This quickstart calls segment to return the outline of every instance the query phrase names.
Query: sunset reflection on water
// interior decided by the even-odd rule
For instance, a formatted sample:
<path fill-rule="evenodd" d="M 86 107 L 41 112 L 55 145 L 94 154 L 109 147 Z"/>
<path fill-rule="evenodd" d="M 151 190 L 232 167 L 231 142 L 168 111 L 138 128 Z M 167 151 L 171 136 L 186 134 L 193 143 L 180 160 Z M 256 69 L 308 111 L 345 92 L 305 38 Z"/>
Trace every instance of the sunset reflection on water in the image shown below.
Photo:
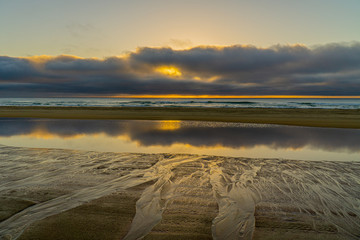
<path fill-rule="evenodd" d="M 261 158 L 282 158 L 293 159 L 316 160 L 359 161 L 360 148 L 360 131 L 355 129 L 341 129 L 301 127 L 232 123 L 208 122 L 174 121 L 147 121 L 113 120 L 70 120 L 36 119 L 1 119 L 0 124 L 0 144 L 13 146 L 43 148 L 60 148 L 84 150 L 118 152 L 167 153 L 184 153 Z"/>

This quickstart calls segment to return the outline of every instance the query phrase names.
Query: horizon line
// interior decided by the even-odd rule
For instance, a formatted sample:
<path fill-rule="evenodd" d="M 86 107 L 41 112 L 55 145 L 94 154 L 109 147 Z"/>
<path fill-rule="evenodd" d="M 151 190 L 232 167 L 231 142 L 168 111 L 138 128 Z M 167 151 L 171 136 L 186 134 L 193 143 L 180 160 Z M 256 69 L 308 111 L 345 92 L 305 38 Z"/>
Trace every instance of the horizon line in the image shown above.
<path fill-rule="evenodd" d="M 245 98 L 330 98 L 337 99 L 344 98 L 348 99 L 353 98 L 359 98 L 360 100 L 360 96 L 339 96 L 317 95 L 184 95 L 176 94 L 154 95 L 150 94 L 148 95 L 125 95 L 105 96 L 101 96 L 99 97 L 110 98 L 185 98 L 183 99 L 190 98 L 240 98 L 238 99 Z M 88 96 L 91 97 L 95 97 L 93 96 Z M 94 96 L 97 97 L 99 96 Z"/>

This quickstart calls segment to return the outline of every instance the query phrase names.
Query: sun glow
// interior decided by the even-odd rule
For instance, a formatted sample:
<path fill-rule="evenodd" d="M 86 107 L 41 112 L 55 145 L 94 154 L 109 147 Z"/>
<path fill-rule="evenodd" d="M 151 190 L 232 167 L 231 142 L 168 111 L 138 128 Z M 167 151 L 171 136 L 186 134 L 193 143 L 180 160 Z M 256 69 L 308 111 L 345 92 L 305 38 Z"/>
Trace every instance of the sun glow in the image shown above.
<path fill-rule="evenodd" d="M 165 94 L 163 95 L 126 95 L 104 96 L 99 96 L 102 97 L 125 98 L 185 98 L 183 99 L 192 98 L 240 98 L 238 99 L 245 98 L 331 98 L 335 99 L 348 98 L 360 98 L 360 96 L 330 96 L 298 95 L 189 95 L 169 94 Z M 88 96 L 91 97 L 95 97 L 93 96 Z"/>
<path fill-rule="evenodd" d="M 167 75 L 173 77 L 178 77 L 182 75 L 181 71 L 177 68 L 173 66 L 161 66 L 156 68 L 156 71 L 162 74 Z"/>
<path fill-rule="evenodd" d="M 161 130 L 168 131 L 173 131 L 179 129 L 180 129 L 181 125 L 181 121 L 175 120 L 163 120 L 165 121 L 161 121 L 159 125 L 159 129 Z"/>

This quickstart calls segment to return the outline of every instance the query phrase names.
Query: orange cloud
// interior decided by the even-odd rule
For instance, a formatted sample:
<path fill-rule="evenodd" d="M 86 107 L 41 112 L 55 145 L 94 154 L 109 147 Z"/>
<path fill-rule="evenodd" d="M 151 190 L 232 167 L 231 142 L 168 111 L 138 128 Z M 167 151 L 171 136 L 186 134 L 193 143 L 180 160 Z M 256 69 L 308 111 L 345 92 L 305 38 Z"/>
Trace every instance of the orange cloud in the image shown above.
<path fill-rule="evenodd" d="M 175 77 L 180 77 L 182 74 L 180 70 L 176 67 L 172 66 L 158 66 L 160 67 L 156 67 L 155 70 L 160 73 L 168 76 Z"/>

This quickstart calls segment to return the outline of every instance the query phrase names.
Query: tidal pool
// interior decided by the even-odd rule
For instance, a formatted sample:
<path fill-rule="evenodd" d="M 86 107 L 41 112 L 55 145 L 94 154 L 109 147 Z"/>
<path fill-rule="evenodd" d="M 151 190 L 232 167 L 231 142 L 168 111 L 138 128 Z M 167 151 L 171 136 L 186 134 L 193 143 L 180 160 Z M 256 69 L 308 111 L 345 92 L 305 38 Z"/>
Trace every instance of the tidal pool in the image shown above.
<path fill-rule="evenodd" d="M 9 119 L 0 119 L 0 239 L 176 239 L 311 239 L 356 239 L 360 237 L 360 143 L 360 131 L 353 129 L 314 128 L 266 125 L 208 122 L 157 121 Z"/>
<path fill-rule="evenodd" d="M 157 121 L 93 120 L 63 120 L 41 119 L 0 119 L 0 144 L 11 146 L 43 148 L 58 148 L 95 151 L 145 153 L 183 153 L 260 158 L 278 158 L 303 160 L 360 161 L 360 129 L 345 129 L 302 127 L 256 124 L 180 121 Z"/>

